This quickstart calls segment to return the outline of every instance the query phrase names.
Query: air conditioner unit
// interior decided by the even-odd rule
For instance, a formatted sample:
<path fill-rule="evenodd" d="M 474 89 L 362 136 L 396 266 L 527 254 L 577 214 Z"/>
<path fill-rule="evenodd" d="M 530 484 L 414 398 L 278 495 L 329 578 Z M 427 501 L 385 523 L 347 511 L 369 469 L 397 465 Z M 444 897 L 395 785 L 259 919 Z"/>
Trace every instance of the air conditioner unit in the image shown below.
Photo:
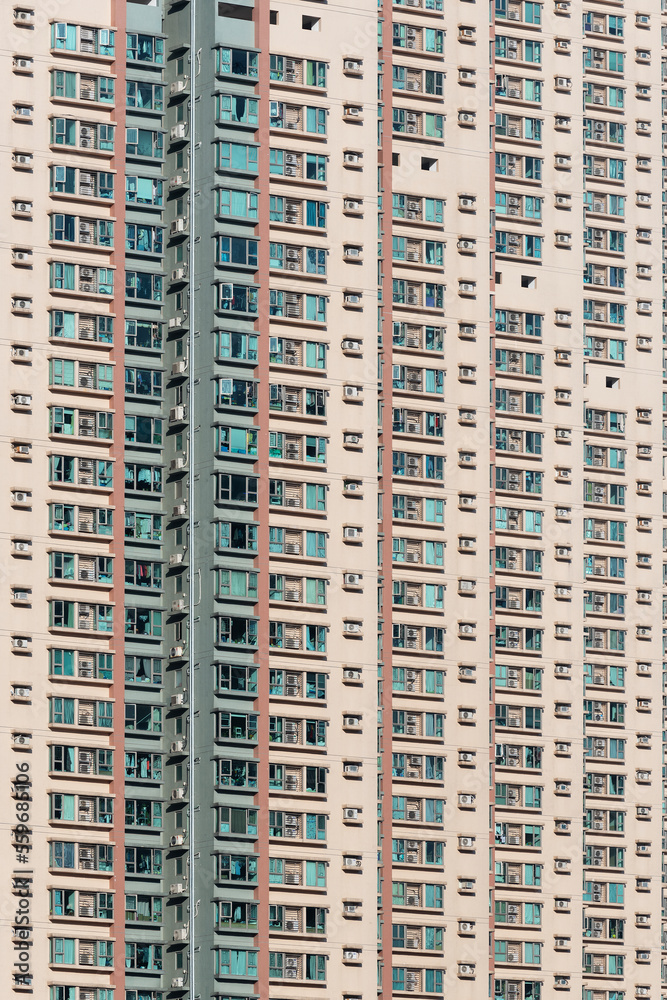
<path fill-rule="evenodd" d="M 171 800 L 174 801 L 181 800 L 185 799 L 185 788 L 180 787 L 172 790 L 171 793 Z"/>
<path fill-rule="evenodd" d="M 28 649 L 31 641 L 28 637 L 13 637 L 11 641 L 13 648 L 22 649 Z"/>
<path fill-rule="evenodd" d="M 181 753 L 185 752 L 186 748 L 186 739 L 181 739 L 170 743 L 170 753 L 174 754 Z"/>
<path fill-rule="evenodd" d="M 185 982 L 184 977 L 171 978 L 171 988 L 174 989 L 184 988 L 184 984 Z"/>
<path fill-rule="evenodd" d="M 177 613 L 181 612 L 185 610 L 185 599 L 178 599 L 171 602 L 171 613 Z"/>
<path fill-rule="evenodd" d="M 170 697 L 170 707 L 176 707 L 183 706 L 185 703 L 185 697 L 184 693 L 180 692 L 180 693 L 175 694 Z"/>
<path fill-rule="evenodd" d="M 361 574 L 351 573 L 344 573 L 344 581 L 345 585 L 350 586 L 360 586 L 363 578 Z"/>
<path fill-rule="evenodd" d="M 11 494 L 12 503 L 20 504 L 24 504 L 30 501 L 32 494 L 27 492 L 13 491 Z"/>
<path fill-rule="evenodd" d="M 15 69 L 32 69 L 33 60 L 31 58 L 23 59 L 19 56 L 14 56 L 13 64 Z"/>

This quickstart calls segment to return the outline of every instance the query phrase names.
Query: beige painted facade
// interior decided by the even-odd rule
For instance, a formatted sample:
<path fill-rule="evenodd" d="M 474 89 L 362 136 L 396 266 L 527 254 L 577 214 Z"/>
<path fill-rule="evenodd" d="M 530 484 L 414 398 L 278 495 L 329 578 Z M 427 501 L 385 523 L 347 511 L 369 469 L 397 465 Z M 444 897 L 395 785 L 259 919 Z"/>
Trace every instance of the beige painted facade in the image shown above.
<path fill-rule="evenodd" d="M 97 55 L 66 57 L 53 50 L 49 5 L 6 5 L 2 13 L 4 43 L 0 69 L 4 99 L 5 143 L 0 182 L 4 193 L 2 257 L 4 312 L 2 352 L 5 375 L 2 405 L 4 468 L 1 619 L 6 668 L 2 736 L 3 790 L 2 853 L 4 858 L 2 987 L 8 996 L 20 991 L 47 997 L 49 985 L 79 984 L 89 988 L 109 986 L 112 960 L 100 956 L 100 941 L 106 954 L 112 934 L 111 920 L 101 913 L 118 886 L 108 872 L 98 870 L 97 846 L 113 844 L 109 810 L 123 808 L 106 773 L 112 753 L 118 767 L 123 749 L 114 749 L 112 726 L 113 686 L 103 678 L 111 637 L 98 629 L 95 605 L 111 605 L 114 596 L 98 560 L 112 554 L 109 536 L 98 525 L 113 509 L 112 490 L 91 485 L 96 463 L 113 458 L 102 422 L 112 411 L 108 382 L 114 361 L 110 344 L 98 343 L 79 318 L 74 342 L 56 336 L 55 310 L 105 317 L 112 315 L 111 297 L 82 290 L 96 279 L 86 279 L 83 268 L 113 267 L 111 255 L 83 220 L 113 220 L 108 200 L 59 195 L 53 190 L 57 165 L 73 167 L 82 186 L 81 172 L 112 170 L 112 152 L 58 147 L 55 118 L 76 119 L 79 89 L 111 71 L 113 59 Z M 91 23 L 89 3 L 68 3 L 67 17 L 91 28 L 89 47 L 96 47 L 111 21 L 109 4 L 98 4 Z M 103 102 L 91 99 L 78 114 L 100 141 L 94 127 L 114 120 Z M 74 215 L 78 229 L 74 247 L 56 239 L 54 212 Z M 77 100 L 54 97 L 56 70 L 76 71 Z M 53 262 L 73 263 L 77 270 L 77 290 L 57 290 Z M 61 938 L 74 939 L 78 969 L 58 970 Z M 55 842 L 73 843 L 74 870 L 56 868 Z M 57 629 L 57 601 L 74 602 L 74 629 Z M 60 483 L 60 454 L 78 464 L 78 484 Z M 17 797 L 14 777 L 29 774 L 29 800 Z M 64 532 L 65 517 L 54 505 L 74 506 L 71 528 Z M 29 834 L 15 832 L 22 802 Z M 29 974 L 19 950 L 28 934 Z M 67 388 L 63 365 L 74 371 L 74 384 Z M 75 650 L 62 662 L 58 650 Z M 16 881 L 23 875 L 31 879 L 30 885 Z"/>
<path fill-rule="evenodd" d="M 248 898 L 293 912 L 293 927 L 269 933 L 270 952 L 326 956 L 326 996 L 345 1000 L 403 996 L 529 1000 L 562 995 L 598 1000 L 660 997 L 662 950 L 663 363 L 662 358 L 662 36 L 667 20 L 658 8 L 608 2 L 508 0 L 490 25 L 487 5 L 459 0 L 434 11 L 418 0 L 383 8 L 378 83 L 378 7 L 369 0 L 354 5 L 276 2 L 268 35 L 271 54 L 327 64 L 325 93 L 296 78 L 259 82 L 260 101 L 326 108 L 326 132 L 302 135 L 274 126 L 258 137 L 265 148 L 327 156 L 326 182 L 264 172 L 271 196 L 326 202 L 327 224 L 320 234 L 299 216 L 258 220 L 255 237 L 284 245 L 284 267 L 258 277 L 261 292 L 327 296 L 326 323 L 263 311 L 257 330 L 283 341 L 267 377 L 283 409 L 268 405 L 259 434 L 282 434 L 282 456 L 267 448 L 270 477 L 284 480 L 295 502 L 266 507 L 270 530 L 284 529 L 284 551 L 259 551 L 254 567 L 283 579 L 260 612 L 282 625 L 283 646 L 271 645 L 264 665 L 285 673 L 285 689 L 261 707 L 282 720 L 284 740 L 266 740 L 255 756 L 289 774 L 282 789 L 269 788 L 270 810 L 327 813 L 326 845 L 261 843 L 263 858 L 327 862 L 326 887 L 285 879 L 247 891 Z M 15 786 L 4 784 L 0 830 L 7 869 L 1 925 L 9 943 L 21 898 L 17 872 L 31 872 L 29 985 L 5 962 L 2 981 L 9 993 L 77 985 L 76 1000 L 112 1000 L 89 990 L 123 986 L 122 666 L 107 680 L 103 655 L 123 651 L 122 570 L 99 560 L 123 561 L 122 470 L 115 468 L 112 485 L 94 485 L 103 461 L 117 464 L 123 425 L 122 282 L 94 269 L 123 269 L 123 149 L 90 149 L 112 139 L 98 128 L 123 121 L 121 75 L 114 106 L 56 93 L 55 71 L 114 77 L 113 57 L 52 50 L 54 13 L 38 4 L 4 8 L 1 76 L 5 113 L 3 268 L 5 395 L 0 397 L 5 463 L 0 610 L 8 670 L 1 759 L 8 774 L 31 774 L 29 864 L 18 859 Z M 213 996 L 316 1000 L 324 985 L 286 976 L 249 984 L 217 982 Z M 66 21 L 91 29 L 96 47 L 121 10 L 69 0 Z M 92 198 L 80 173 L 116 172 L 116 199 Z M 175 958 L 165 936 L 164 997 L 184 995 Z M 304 934 L 300 906 L 327 909 L 326 936 Z M 326 656 L 305 652 L 301 625 L 327 627 Z M 114 844 L 115 873 L 92 869 L 85 848 Z M 325 487 L 326 511 L 306 510 L 298 484 Z M 326 794 L 304 793 L 305 767 L 326 768 Z M 75 168 L 78 195 L 54 192 L 57 166 Z M 52 842 L 75 843 L 76 870 L 56 867 Z M 75 940 L 80 962 L 61 970 L 55 939 Z M 326 276 L 304 270 L 305 247 L 326 251 Z M 63 347 L 54 310 L 74 313 L 76 336 Z M 304 743 L 305 722 L 326 724 L 326 749 Z M 81 316 L 116 317 L 113 345 Z M 303 690 L 327 672 L 326 705 L 311 704 Z M 63 149 L 59 118 L 78 120 L 76 149 Z M 306 551 L 308 531 L 327 533 L 326 561 Z M 55 213 L 71 216 L 78 240 L 58 240 Z M 304 365 L 306 343 L 326 346 L 324 368 Z M 72 677 L 60 676 L 59 649 L 73 650 Z M 58 482 L 63 466 L 54 456 L 72 457 L 74 482 Z M 69 530 L 58 529 L 62 504 L 75 507 Z M 311 578 L 324 581 L 325 602 L 312 601 Z M 207 899 L 197 925 L 208 935 L 212 908 Z M 116 221 L 114 251 L 98 224 Z M 325 440 L 327 464 L 306 460 Z M 97 751 L 113 751 L 115 781 Z M 165 808 L 177 778 L 162 785 Z M 182 872 L 170 859 L 165 883 Z"/>

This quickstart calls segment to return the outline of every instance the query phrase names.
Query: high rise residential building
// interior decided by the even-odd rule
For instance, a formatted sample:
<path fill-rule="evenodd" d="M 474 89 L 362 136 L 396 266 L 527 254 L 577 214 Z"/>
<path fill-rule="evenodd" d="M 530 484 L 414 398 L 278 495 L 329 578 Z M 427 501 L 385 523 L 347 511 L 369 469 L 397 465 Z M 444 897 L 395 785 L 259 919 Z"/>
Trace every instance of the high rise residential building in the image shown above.
<path fill-rule="evenodd" d="M 363 0 L 347 5 L 321 0 L 28 0 L 0 9 L 4 101 L 1 355 L 8 382 L 0 393 L 4 485 L 0 607 L 5 664 L 2 739 L 4 989 L 48 1000 L 398 1000 L 409 993 L 419 1000 L 665 1000 L 667 988 L 663 737 L 667 528 L 663 161 L 667 91 L 667 4 L 594 0 Z"/>

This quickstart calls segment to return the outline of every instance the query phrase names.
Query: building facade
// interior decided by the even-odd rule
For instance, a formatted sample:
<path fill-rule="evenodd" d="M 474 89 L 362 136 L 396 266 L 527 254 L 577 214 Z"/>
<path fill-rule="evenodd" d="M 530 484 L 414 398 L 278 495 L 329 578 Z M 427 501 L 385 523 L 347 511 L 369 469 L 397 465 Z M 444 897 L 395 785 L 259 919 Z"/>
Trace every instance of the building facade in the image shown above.
<path fill-rule="evenodd" d="M 610 0 L 329 2 L 39 1 L 3 7 L 6 141 L 0 169 L 6 199 L 3 230 L 5 470 L 2 614 L 7 670 L 2 738 L 5 875 L 5 991 L 57 1000 L 298 1000 L 390 998 L 660 1000 L 667 987 L 663 933 L 663 681 L 665 582 L 663 159 L 667 10 Z"/>

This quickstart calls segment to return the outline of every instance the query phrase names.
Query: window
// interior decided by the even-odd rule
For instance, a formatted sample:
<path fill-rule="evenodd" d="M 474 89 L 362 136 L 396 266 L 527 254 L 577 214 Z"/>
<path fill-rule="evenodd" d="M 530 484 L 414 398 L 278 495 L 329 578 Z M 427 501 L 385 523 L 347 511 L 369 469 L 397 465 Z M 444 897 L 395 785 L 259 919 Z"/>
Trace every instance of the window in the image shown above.
<path fill-rule="evenodd" d="M 158 302 L 162 302 L 163 279 L 161 275 L 146 272 L 130 271 L 125 271 L 125 294 L 127 299 L 138 299 Z"/>
<path fill-rule="evenodd" d="M 442 53 L 444 45 L 444 32 L 440 30 L 426 28 L 416 29 L 408 25 L 400 23 L 393 23 L 393 47 L 402 48 L 409 48 L 418 47 L 427 52 Z M 421 40 L 421 45 L 409 44 L 415 38 L 417 30 L 420 30 Z"/>
<path fill-rule="evenodd" d="M 126 53 L 128 60 L 132 61 L 153 62 L 160 65 L 164 63 L 164 39 L 144 34 L 132 33 L 128 33 Z"/>
<path fill-rule="evenodd" d="M 257 645 L 257 620 L 233 616 L 220 616 L 215 619 L 215 640 L 216 644 L 246 645 L 253 646 Z"/>
<path fill-rule="evenodd" d="M 49 335 L 54 338 L 75 339 L 80 336 L 90 339 L 108 343 L 112 342 L 113 319 L 109 317 L 101 316 L 84 316 L 80 314 L 58 310 L 53 310 L 50 314 L 50 330 Z M 64 271 L 59 271 L 58 274 L 62 277 Z M 52 275 L 52 283 L 54 276 L 55 271 Z M 73 286 L 73 273 L 72 275 L 72 288 Z"/>
<path fill-rule="evenodd" d="M 251 856 L 239 855 L 221 854 L 216 857 L 216 877 L 221 881 L 229 881 L 257 883 L 257 859 Z"/>
<path fill-rule="evenodd" d="M 311 153 L 298 153 L 277 149 L 270 149 L 270 173 L 281 176 L 290 177 L 301 177 L 306 180 L 326 182 L 327 156 Z"/>
<path fill-rule="evenodd" d="M 136 81 L 128 80 L 126 83 L 126 106 L 131 109 L 145 109 L 162 112 L 164 109 L 164 87 L 159 84 L 154 84 L 142 81 Z"/>
<path fill-rule="evenodd" d="M 138 559 L 125 559 L 125 584 L 129 586 L 160 589 L 162 585 L 162 564 L 158 562 L 154 562 Z"/>
<path fill-rule="evenodd" d="M 313 247 L 303 247 L 287 245 L 280 243 L 270 243 L 270 268 L 297 270 L 310 274 L 321 275 L 326 275 L 326 262 L 327 252 Z"/>
<path fill-rule="evenodd" d="M 51 47 L 56 50 L 77 51 L 84 53 L 95 53 L 107 56 L 113 56 L 115 51 L 115 33 L 112 29 L 91 28 L 69 23 L 57 22 L 51 25 Z"/>
<path fill-rule="evenodd" d="M 162 329 L 161 324 L 145 321 L 125 319 L 125 343 L 127 347 L 131 347 L 142 350 L 160 350 L 162 346 Z"/>
<path fill-rule="evenodd" d="M 136 942 L 126 942 L 125 947 L 125 969 L 148 971 L 161 971 L 163 967 L 162 949 L 162 945 Z"/>
<path fill-rule="evenodd" d="M 128 395 L 134 395 L 152 397 L 162 397 L 162 371 L 155 369 L 125 368 L 125 393 Z"/>
<path fill-rule="evenodd" d="M 129 156 L 136 156 L 150 158 L 162 159 L 163 155 L 164 137 L 162 132 L 155 130 L 132 127 L 126 128 L 126 154 Z"/>
<path fill-rule="evenodd" d="M 162 828 L 162 802 L 145 799 L 125 799 L 125 822 L 126 826 L 140 826 L 158 828 Z"/>
<path fill-rule="evenodd" d="M 130 463 L 126 463 L 125 468 L 125 486 L 126 490 L 143 492 L 149 492 L 162 493 L 162 468 L 159 466 L 153 466 Z"/>
<path fill-rule="evenodd" d="M 233 474 L 219 474 L 216 478 L 216 501 L 224 501 L 229 500 L 237 502 L 257 503 L 257 481 L 256 477 L 250 477 Z"/>
<path fill-rule="evenodd" d="M 216 99 L 217 107 L 217 120 L 223 123 L 227 122 L 238 125 L 243 124 L 250 125 L 254 127 L 258 125 L 259 113 L 259 100 L 239 95 L 218 95 Z"/>
<path fill-rule="evenodd" d="M 216 189 L 216 214 L 222 216 L 235 216 L 243 218 L 258 219 L 258 194 L 251 192 L 222 189 Z"/>
<path fill-rule="evenodd" d="M 216 809 L 217 817 L 217 827 L 216 832 L 220 834 L 232 834 L 256 836 L 258 828 L 257 823 L 257 809 L 235 808 L 227 806 L 221 806 Z"/>
<path fill-rule="evenodd" d="M 226 711 L 216 712 L 216 739 L 222 739 L 252 741 L 257 741 L 257 715 Z"/>
<path fill-rule="evenodd" d="M 253 693 L 257 691 L 257 669 L 253 666 L 238 666 L 226 664 L 217 664 L 216 669 L 216 686 L 218 690 L 239 693 L 248 692 Z"/>
<path fill-rule="evenodd" d="M 270 54 L 270 80 L 293 83 L 301 83 L 302 85 L 322 88 L 326 88 L 326 79 L 327 63 L 310 60 L 295 60 L 280 55 Z"/>
<path fill-rule="evenodd" d="M 238 949 L 215 949 L 213 953 L 214 959 L 214 976 L 227 976 L 257 978 L 257 953 Z"/>
<path fill-rule="evenodd" d="M 258 780 L 258 763 L 254 761 L 248 761 L 236 759 L 224 759 L 216 761 L 216 785 L 221 788 L 230 787 L 256 789 Z"/>
<path fill-rule="evenodd" d="M 214 570 L 216 585 L 215 590 L 216 596 L 225 597 L 257 598 L 257 574 L 253 572 L 223 569 Z"/>
<path fill-rule="evenodd" d="M 327 127 L 327 109 L 318 107 L 287 104 L 276 101 L 271 101 L 269 110 L 270 120 L 270 127 L 274 129 L 290 128 L 299 131 L 322 135 L 326 135 Z"/>
<path fill-rule="evenodd" d="M 292 224 L 299 224 L 315 228 L 326 228 L 327 203 L 308 199 L 296 202 L 294 200 L 272 195 L 270 199 L 270 221 Z"/>
<path fill-rule="evenodd" d="M 257 548 L 257 526 L 249 523 L 221 521 L 216 523 L 215 542 L 216 547 L 223 549 L 247 549 L 255 552 Z"/>
<path fill-rule="evenodd" d="M 217 262 L 222 264 L 227 263 L 243 265 L 255 268 L 257 267 L 257 241 L 236 237 L 218 236 L 217 241 Z"/>
<path fill-rule="evenodd" d="M 134 175 L 128 175 L 126 178 L 126 202 L 130 204 L 159 206 L 163 206 L 163 182 L 160 178 L 142 177 Z"/>
<path fill-rule="evenodd" d="M 126 250 L 135 252 L 161 254 L 163 245 L 163 228 L 155 226 L 134 224 L 126 224 L 125 229 L 126 234 L 125 241 Z"/>
<path fill-rule="evenodd" d="M 308 341 L 294 341 L 279 337 L 270 337 L 270 362 L 275 364 L 297 364 L 302 367 L 324 370 L 326 366 L 326 357 L 327 345 Z"/>
<path fill-rule="evenodd" d="M 125 684 L 151 684 L 160 685 L 162 681 L 162 661 L 158 658 L 136 655 L 125 655 Z M 136 707 L 135 705 L 134 720 L 130 717 L 130 722 L 136 722 Z"/>
<path fill-rule="evenodd" d="M 258 291 L 256 287 L 233 283 L 217 283 L 215 287 L 216 300 L 215 308 L 220 311 L 256 313 L 258 308 Z"/>
<path fill-rule="evenodd" d="M 256 79 L 258 75 L 258 52 L 241 49 L 222 47 L 216 49 L 216 73 L 220 75 L 226 75 L 250 77 Z M 271 61 L 276 57 L 271 56 Z"/>
<path fill-rule="evenodd" d="M 162 612 L 149 609 L 139 608 L 125 608 L 125 633 L 138 636 L 151 637 L 158 638 L 162 636 Z"/>
<path fill-rule="evenodd" d="M 258 168 L 258 147 L 253 145 L 229 142 L 219 142 L 216 146 L 216 168 L 220 170 L 237 170 L 247 172 L 256 173 Z"/>
<path fill-rule="evenodd" d="M 158 446 L 162 444 L 163 437 L 162 432 L 162 420 L 158 418 L 126 415 L 125 420 L 125 440 L 126 444 L 137 444 Z"/>
<path fill-rule="evenodd" d="M 126 894 L 125 899 L 125 920 L 135 922 L 161 923 L 162 919 L 162 899 L 158 896 L 131 894 Z"/>
<path fill-rule="evenodd" d="M 145 541 L 162 541 L 162 516 L 158 514 L 150 514 L 127 511 L 125 513 L 125 538 L 134 538 Z"/>
<path fill-rule="evenodd" d="M 137 704 L 129 703 L 125 703 L 125 730 L 130 731 L 160 733 L 162 732 L 162 709 L 158 706 L 153 706 L 141 703 Z"/>
<path fill-rule="evenodd" d="M 125 847 L 125 870 L 128 874 L 137 875 L 161 875 L 163 871 L 162 849 L 142 847 Z"/>

